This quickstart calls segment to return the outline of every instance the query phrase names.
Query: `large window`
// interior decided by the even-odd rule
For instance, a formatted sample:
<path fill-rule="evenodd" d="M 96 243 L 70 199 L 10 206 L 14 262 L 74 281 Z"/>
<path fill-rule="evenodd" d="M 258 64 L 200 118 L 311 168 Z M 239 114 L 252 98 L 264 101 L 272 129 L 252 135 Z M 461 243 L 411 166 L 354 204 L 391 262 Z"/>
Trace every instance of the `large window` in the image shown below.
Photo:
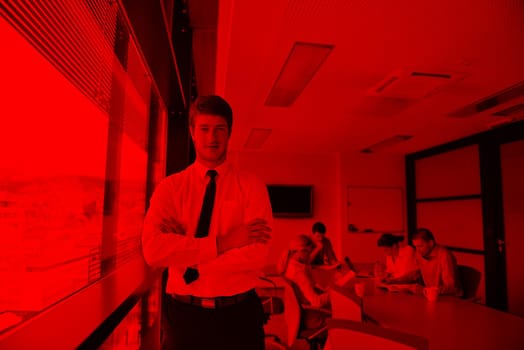
<path fill-rule="evenodd" d="M 92 283 L 138 254 L 142 222 L 145 211 L 149 156 L 148 151 L 150 117 L 158 121 L 158 135 L 165 134 L 165 109 L 158 98 L 147 69 L 118 9 L 118 2 L 98 1 L 66 1 L 60 8 L 46 1 L 27 5 L 1 4 L 0 9 L 0 27 L 2 51 L 0 58 L 1 93 L 0 120 L 0 234 L 0 335 L 26 319 Z M 154 155 L 154 162 L 165 161 L 162 156 Z M 150 108 L 153 100 L 156 108 Z"/>
<path fill-rule="evenodd" d="M 161 285 L 160 280 L 157 280 L 147 294 L 140 298 L 133 308 L 127 314 L 124 318 L 99 347 L 100 350 L 134 350 L 154 348 L 160 340 L 160 336 L 156 337 L 150 335 L 156 331 L 152 328 L 155 326 L 155 321 L 160 317 L 160 303 Z"/>
<path fill-rule="evenodd" d="M 456 149 L 415 160 L 416 192 L 416 210 L 417 226 L 428 228 L 435 234 L 437 242 L 446 246 L 452 250 L 457 259 L 458 264 L 470 266 L 481 272 L 482 278 L 477 295 L 480 302 L 485 303 L 485 258 L 483 226 L 482 203 L 478 144 Z"/>

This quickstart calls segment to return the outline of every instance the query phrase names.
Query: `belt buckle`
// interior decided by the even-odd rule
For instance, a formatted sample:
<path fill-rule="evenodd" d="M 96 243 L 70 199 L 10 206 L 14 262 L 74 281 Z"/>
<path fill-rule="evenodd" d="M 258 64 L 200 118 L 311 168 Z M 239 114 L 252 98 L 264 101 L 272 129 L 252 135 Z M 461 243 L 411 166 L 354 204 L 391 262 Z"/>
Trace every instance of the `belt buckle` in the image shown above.
<path fill-rule="evenodd" d="M 216 302 L 215 299 L 202 298 L 201 301 L 201 306 L 205 308 L 213 308 L 213 310 L 216 306 Z"/>

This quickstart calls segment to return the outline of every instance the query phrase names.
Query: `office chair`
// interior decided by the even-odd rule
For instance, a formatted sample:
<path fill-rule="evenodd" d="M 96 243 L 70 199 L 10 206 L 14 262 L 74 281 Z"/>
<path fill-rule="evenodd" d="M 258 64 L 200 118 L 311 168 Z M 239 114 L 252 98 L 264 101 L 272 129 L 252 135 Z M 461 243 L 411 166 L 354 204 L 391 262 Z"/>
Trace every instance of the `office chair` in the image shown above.
<path fill-rule="evenodd" d="M 323 325 L 319 327 L 311 328 L 306 328 L 306 319 L 310 317 L 328 318 L 331 317 L 331 311 L 324 308 L 314 307 L 310 305 L 299 303 L 301 292 L 297 285 L 292 281 L 284 277 L 283 279 L 287 285 L 287 296 L 285 300 L 285 306 L 290 308 L 290 313 L 296 313 L 291 318 L 292 322 L 291 327 L 288 322 L 288 338 L 303 339 L 309 344 L 310 350 L 317 350 L 321 348 L 327 336 L 327 326 Z"/>
<path fill-rule="evenodd" d="M 371 349 L 376 350 L 428 350 L 428 341 L 426 338 L 392 329 L 351 320 L 332 319 L 328 321 L 328 331 L 329 335 L 326 345 L 325 350 L 344 350 L 348 349 L 357 350 L 367 350 Z"/>
<path fill-rule="evenodd" d="M 318 350 L 324 342 L 327 336 L 327 326 L 324 325 L 317 328 L 306 328 L 304 320 L 312 315 L 317 315 L 323 317 L 330 317 L 331 313 L 329 310 L 313 307 L 309 305 L 302 305 L 299 301 L 300 291 L 294 283 L 281 275 L 270 277 L 274 284 L 284 289 L 283 298 L 283 314 L 285 319 L 286 329 L 279 335 L 266 333 L 266 349 L 272 349 L 287 350 L 291 349 L 297 339 L 302 339 L 309 343 L 310 350 Z"/>
<path fill-rule="evenodd" d="M 261 276 L 258 278 L 266 283 L 271 284 L 272 288 L 264 286 L 257 287 L 257 293 L 262 303 L 264 314 L 264 321 L 265 329 L 272 315 L 278 315 L 284 313 L 284 304 L 282 298 L 277 296 L 278 285 L 275 281 L 268 277 Z M 265 335 L 266 350 L 277 349 L 285 349 L 281 343 L 280 337 L 276 334 L 269 333 L 266 328 Z"/>
<path fill-rule="evenodd" d="M 265 317 L 264 321 L 264 325 L 267 325 L 272 315 L 282 314 L 284 310 L 284 305 L 282 299 L 274 296 L 268 296 L 266 297 L 261 297 L 262 304 L 264 308 L 264 313 Z M 281 350 L 285 350 L 288 348 L 283 345 L 279 335 L 265 331 L 265 340 L 266 350 L 276 349 Z"/>
<path fill-rule="evenodd" d="M 481 272 L 474 268 L 466 265 L 458 265 L 458 277 L 461 283 L 463 291 L 462 299 L 477 301 L 477 294 L 480 283 L 482 276 Z"/>

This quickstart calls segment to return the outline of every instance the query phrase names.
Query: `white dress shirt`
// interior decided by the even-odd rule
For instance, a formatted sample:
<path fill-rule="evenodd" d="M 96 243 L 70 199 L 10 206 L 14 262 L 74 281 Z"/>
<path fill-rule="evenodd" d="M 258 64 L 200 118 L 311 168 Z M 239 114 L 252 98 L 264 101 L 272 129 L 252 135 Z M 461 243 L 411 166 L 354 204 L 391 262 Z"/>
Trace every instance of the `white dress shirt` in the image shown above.
<path fill-rule="evenodd" d="M 265 219 L 271 228 L 272 222 L 272 213 L 266 186 L 253 175 L 239 170 L 227 161 L 215 169 L 218 174 L 216 178 L 216 194 L 208 237 L 194 238 L 205 191 L 209 179 L 206 175 L 208 169 L 197 161 L 183 171 L 165 178 L 157 187 L 151 199 L 149 208 L 145 218 L 142 239 L 143 252 L 147 263 L 152 266 L 167 267 L 169 275 L 165 293 L 207 297 L 228 296 L 244 292 L 255 287 L 265 265 L 269 249 L 268 244 L 255 243 L 239 248 L 234 248 L 218 256 L 216 242 L 217 237 L 227 234 L 231 230 L 256 218 Z M 184 227 L 185 232 L 161 233 L 160 228 L 162 221 L 171 217 Z M 186 285 L 183 276 L 186 268 L 196 266 L 200 275 L 196 281 Z"/>
<path fill-rule="evenodd" d="M 393 278 L 398 278 L 403 276 L 411 272 L 418 270 L 419 268 L 416 258 L 414 248 L 408 245 L 403 246 L 399 246 L 399 254 L 394 260 L 392 256 L 386 256 L 386 272 L 391 274 Z"/>
<path fill-rule="evenodd" d="M 437 244 L 426 258 L 417 254 L 417 261 L 421 271 L 425 286 L 430 287 L 439 287 L 439 293 L 442 294 L 461 296 L 462 294 L 462 289 L 458 274 L 456 259 L 452 252 L 443 246 Z"/>

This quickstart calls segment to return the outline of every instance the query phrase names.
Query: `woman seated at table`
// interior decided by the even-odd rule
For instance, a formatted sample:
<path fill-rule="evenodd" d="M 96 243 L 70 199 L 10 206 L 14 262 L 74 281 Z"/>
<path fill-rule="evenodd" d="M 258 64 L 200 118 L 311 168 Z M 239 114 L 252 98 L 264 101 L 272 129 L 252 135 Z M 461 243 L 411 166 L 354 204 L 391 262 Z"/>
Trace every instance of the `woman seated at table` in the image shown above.
<path fill-rule="evenodd" d="M 329 294 L 317 286 L 314 281 L 311 272 L 310 255 L 315 246 L 312 239 L 309 236 L 301 234 L 296 237 L 291 241 L 289 250 L 284 253 L 277 264 L 277 268 L 278 272 L 294 283 L 299 290 L 300 304 L 309 304 L 316 307 L 326 307 L 329 303 Z"/>
<path fill-rule="evenodd" d="M 418 277 L 420 277 L 420 271 L 417 262 L 414 248 L 406 244 L 400 244 L 404 240 L 404 236 L 397 236 L 386 232 L 385 234 L 381 235 L 377 242 L 378 247 L 382 248 L 386 256 L 385 270 L 382 277 L 381 282 L 388 284 L 394 284 L 415 283 Z M 380 275 L 380 271 L 376 269 L 375 273 Z"/>
<path fill-rule="evenodd" d="M 314 248 L 314 244 L 311 238 L 306 235 L 299 235 L 291 241 L 289 250 L 283 254 L 277 265 L 278 272 L 283 275 L 295 285 L 297 294 L 298 300 L 301 305 L 310 305 L 314 307 L 331 310 L 329 294 L 322 290 L 316 286 L 311 273 L 311 267 L 309 260 L 311 252 Z M 303 313 L 301 317 L 301 324 L 304 329 L 318 329 L 326 325 L 328 317 L 326 313 L 313 310 L 308 310 L 308 312 Z M 326 339 L 320 339 L 322 349 Z"/>

